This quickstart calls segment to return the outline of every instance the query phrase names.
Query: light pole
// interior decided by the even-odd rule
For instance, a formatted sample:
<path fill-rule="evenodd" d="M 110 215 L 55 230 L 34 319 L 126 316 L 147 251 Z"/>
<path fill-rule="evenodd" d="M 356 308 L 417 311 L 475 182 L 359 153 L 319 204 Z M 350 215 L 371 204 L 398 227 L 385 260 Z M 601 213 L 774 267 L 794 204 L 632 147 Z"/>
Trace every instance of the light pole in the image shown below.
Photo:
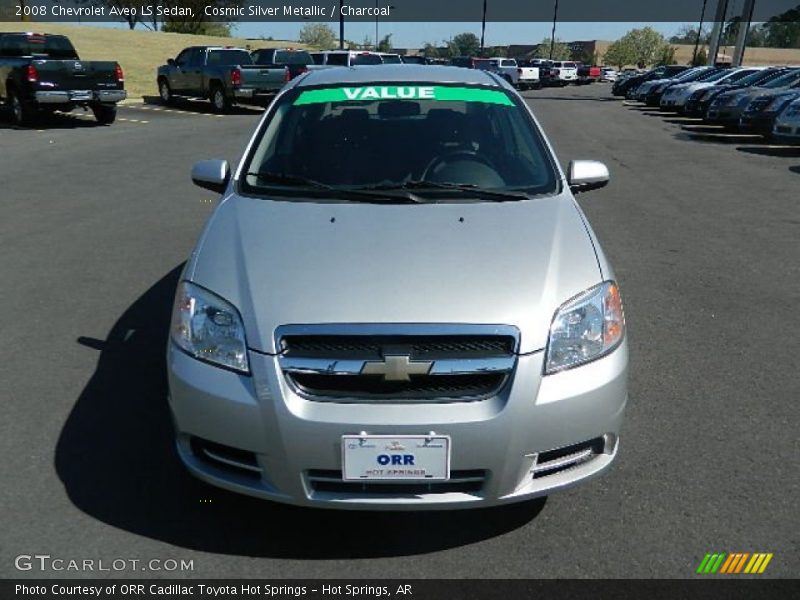
<path fill-rule="evenodd" d="M 697 35 L 693 53 L 692 63 L 693 67 L 696 63 L 699 45 L 702 33 L 702 29 L 704 21 L 704 17 L 706 9 L 707 4 L 707 0 L 704 0 L 701 12 L 700 21 Z"/>
<path fill-rule="evenodd" d="M 342 50 L 344 49 L 344 25 L 343 4 L 344 0 L 339 0 L 339 49 Z"/>
<path fill-rule="evenodd" d="M 375 9 L 376 14 L 375 21 L 375 40 L 374 47 L 376 52 L 378 50 L 379 28 L 378 0 L 375 0 Z M 390 12 L 396 8 L 394 5 L 388 6 Z"/>
<path fill-rule="evenodd" d="M 481 33 L 480 52 L 481 57 L 485 56 L 484 55 L 484 51 L 485 45 L 484 46 L 485 36 L 486 21 L 487 7 L 487 0 L 483 0 L 482 25 Z"/>
<path fill-rule="evenodd" d="M 557 19 L 559 0 L 555 0 L 554 4 L 554 8 L 553 23 L 551 35 L 551 43 L 550 48 L 549 59 L 552 60 L 554 51 L 555 35 Z"/>

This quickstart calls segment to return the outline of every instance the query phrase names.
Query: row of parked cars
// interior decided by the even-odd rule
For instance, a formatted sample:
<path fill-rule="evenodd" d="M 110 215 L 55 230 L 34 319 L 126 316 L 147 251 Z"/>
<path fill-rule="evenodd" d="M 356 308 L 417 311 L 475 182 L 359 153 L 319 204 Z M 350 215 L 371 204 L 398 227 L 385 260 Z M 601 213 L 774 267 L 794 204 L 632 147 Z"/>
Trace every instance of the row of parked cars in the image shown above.
<path fill-rule="evenodd" d="M 748 133 L 756 133 L 781 141 L 800 144 L 800 66 L 772 66 L 731 68 L 707 66 L 691 67 L 670 65 L 660 66 L 647 72 L 618 78 L 611 90 L 615 96 L 624 96 L 629 100 L 642 102 L 666 112 L 675 112 L 690 117 L 701 118 L 708 123 Z"/>

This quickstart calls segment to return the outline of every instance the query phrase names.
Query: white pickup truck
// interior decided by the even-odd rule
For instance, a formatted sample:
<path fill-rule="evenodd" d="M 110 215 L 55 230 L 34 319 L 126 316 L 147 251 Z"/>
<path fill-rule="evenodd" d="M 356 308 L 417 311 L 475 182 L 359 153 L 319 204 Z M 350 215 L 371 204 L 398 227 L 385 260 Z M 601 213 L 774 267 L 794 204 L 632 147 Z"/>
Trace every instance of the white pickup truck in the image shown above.
<path fill-rule="evenodd" d="M 565 86 L 571 83 L 576 83 L 578 80 L 578 65 L 572 61 L 553 61 L 553 70 L 554 80 L 558 85 Z"/>
<path fill-rule="evenodd" d="M 542 87 L 540 74 L 540 70 L 538 66 L 534 66 L 528 61 L 522 61 L 518 63 L 518 89 L 522 91 L 530 89 L 538 89 Z"/>
<path fill-rule="evenodd" d="M 508 81 L 511 85 L 520 90 L 526 90 L 539 85 L 539 69 L 535 67 L 520 67 L 515 59 L 501 58 L 492 58 L 488 59 L 474 59 L 475 68 L 496 73 Z"/>

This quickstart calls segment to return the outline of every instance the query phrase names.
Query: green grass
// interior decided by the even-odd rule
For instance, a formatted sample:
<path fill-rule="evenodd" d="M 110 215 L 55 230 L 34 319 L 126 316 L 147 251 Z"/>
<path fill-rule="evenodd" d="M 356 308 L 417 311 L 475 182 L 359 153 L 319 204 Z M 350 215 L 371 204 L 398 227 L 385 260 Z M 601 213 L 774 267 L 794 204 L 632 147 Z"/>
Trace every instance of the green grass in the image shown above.
<path fill-rule="evenodd" d="M 282 40 L 268 41 L 157 32 L 138 29 L 133 31 L 100 27 L 43 23 L 32 23 L 9 22 L 0 24 L 2 31 L 32 31 L 65 35 L 69 37 L 81 58 L 85 60 L 115 60 L 120 63 L 125 73 L 128 98 L 139 99 L 145 96 L 154 96 L 158 94 L 155 81 L 157 67 L 165 63 L 168 58 L 173 58 L 185 47 L 195 45 L 216 45 L 257 48 L 281 47 L 304 47 L 296 42 Z"/>

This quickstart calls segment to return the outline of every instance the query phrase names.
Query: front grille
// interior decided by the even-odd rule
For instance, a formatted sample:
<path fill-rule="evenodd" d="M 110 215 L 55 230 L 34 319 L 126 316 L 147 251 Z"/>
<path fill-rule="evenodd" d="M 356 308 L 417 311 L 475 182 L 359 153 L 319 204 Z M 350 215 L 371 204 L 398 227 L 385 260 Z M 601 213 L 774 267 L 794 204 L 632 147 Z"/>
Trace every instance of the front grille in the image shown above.
<path fill-rule="evenodd" d="M 771 98 L 755 99 L 747 106 L 747 112 L 757 112 L 761 111 L 769 105 L 772 100 Z"/>
<path fill-rule="evenodd" d="M 330 400 L 340 402 L 384 401 L 421 402 L 473 401 L 486 398 L 498 393 L 508 381 L 515 365 L 518 340 L 517 329 L 506 326 L 391 325 L 381 326 L 355 324 L 336 326 L 286 326 L 279 328 L 276 342 L 280 352 L 278 360 L 287 382 L 300 394 L 312 400 Z"/>
<path fill-rule="evenodd" d="M 373 482 L 347 481 L 343 480 L 341 470 L 320 470 L 316 469 L 307 471 L 307 481 L 310 488 L 313 492 L 343 494 L 359 496 L 407 496 L 452 493 L 476 494 L 482 491 L 486 478 L 486 470 L 457 470 L 451 471 L 449 480 L 445 481 L 423 482 Z"/>
<path fill-rule="evenodd" d="M 515 341 L 514 337 L 482 336 L 358 336 L 351 335 L 328 336 L 303 335 L 283 337 L 281 347 L 285 356 L 298 356 L 310 358 L 379 360 L 387 348 L 402 349 L 407 352 L 412 360 L 426 359 L 431 360 L 451 358 L 477 358 L 507 356 L 513 353 Z"/>
<path fill-rule="evenodd" d="M 290 377 L 299 389 L 312 395 L 336 398 L 359 397 L 376 399 L 422 399 L 476 397 L 492 394 L 502 386 L 506 378 L 505 374 L 488 373 L 490 374 L 410 376 L 410 381 L 384 381 L 381 376 L 361 375 L 326 375 L 294 374 Z"/>

